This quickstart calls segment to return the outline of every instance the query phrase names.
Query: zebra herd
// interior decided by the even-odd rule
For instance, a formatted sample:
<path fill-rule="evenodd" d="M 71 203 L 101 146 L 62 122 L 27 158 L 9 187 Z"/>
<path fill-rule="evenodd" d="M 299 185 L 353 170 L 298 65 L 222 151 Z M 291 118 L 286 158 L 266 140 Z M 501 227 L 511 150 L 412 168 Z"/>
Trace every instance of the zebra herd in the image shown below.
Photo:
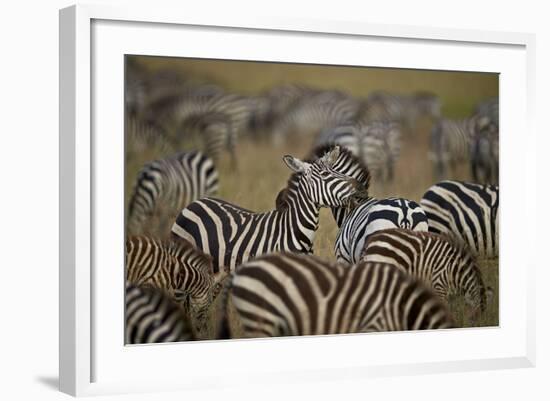
<path fill-rule="evenodd" d="M 441 104 L 436 95 L 422 91 L 409 96 L 376 92 L 361 100 L 337 90 L 323 91 L 300 85 L 280 85 L 254 97 L 227 93 L 215 85 L 190 82 L 170 73 L 148 76 L 136 64 L 127 64 L 126 107 L 126 133 L 127 155 L 155 147 L 165 157 L 145 163 L 138 172 L 128 204 L 126 251 L 126 343 L 138 343 L 269 336 L 305 335 L 447 328 L 457 326 L 448 302 L 451 296 L 463 297 L 473 317 L 485 312 L 494 290 L 485 285 L 478 258 L 498 258 L 498 185 L 498 155 L 498 99 L 479 104 L 473 116 L 464 123 L 441 118 Z M 221 185 L 219 159 L 226 150 L 236 171 L 239 159 L 238 142 L 247 134 L 251 141 L 269 141 L 276 151 L 280 142 L 301 135 L 314 138 L 308 157 L 281 154 L 282 163 L 290 170 L 287 185 L 274 196 L 274 209 L 258 213 L 218 197 Z M 393 180 L 403 134 L 424 117 L 433 119 L 431 155 L 436 176 L 445 176 L 457 160 L 468 160 L 476 183 L 441 180 L 427 190 L 419 202 L 400 197 L 376 198 L 371 195 L 371 182 L 382 183 Z M 314 246 L 322 208 L 330 208 L 338 231 L 334 245 L 335 263 L 316 256 Z M 163 221 L 159 223 L 161 235 L 149 235 L 156 214 Z M 192 137 L 202 143 L 201 150 L 187 148 Z"/>

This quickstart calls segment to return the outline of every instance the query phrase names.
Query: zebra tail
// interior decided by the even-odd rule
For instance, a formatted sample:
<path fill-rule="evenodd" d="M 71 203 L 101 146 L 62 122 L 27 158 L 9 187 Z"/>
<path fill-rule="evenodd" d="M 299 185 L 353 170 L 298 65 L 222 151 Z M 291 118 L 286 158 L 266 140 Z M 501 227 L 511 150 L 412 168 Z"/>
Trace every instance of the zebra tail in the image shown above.
<path fill-rule="evenodd" d="M 234 272 L 232 272 L 226 279 L 221 292 L 221 315 L 220 322 L 218 328 L 217 339 L 232 339 L 231 330 L 229 322 L 229 312 L 228 307 L 229 293 L 232 287 Z"/>

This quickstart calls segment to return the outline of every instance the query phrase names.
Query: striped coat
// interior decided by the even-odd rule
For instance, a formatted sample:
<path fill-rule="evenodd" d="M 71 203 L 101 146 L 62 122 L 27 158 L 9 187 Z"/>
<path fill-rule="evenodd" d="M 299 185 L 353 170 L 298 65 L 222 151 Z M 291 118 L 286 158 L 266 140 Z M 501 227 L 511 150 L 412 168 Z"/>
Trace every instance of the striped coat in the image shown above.
<path fill-rule="evenodd" d="M 247 263 L 234 273 L 227 286 L 223 301 L 227 306 L 229 297 L 238 315 L 244 337 L 262 337 L 329 334 L 447 328 L 453 325 L 448 309 L 429 289 L 413 278 L 389 265 L 363 262 L 350 267 L 329 263 L 311 255 L 281 253 L 265 255 Z M 220 338 L 236 336 L 226 317 L 223 322 Z"/>
<path fill-rule="evenodd" d="M 192 152 L 181 152 L 165 159 L 155 160 L 144 165 L 139 172 L 130 200 L 128 210 L 127 227 L 129 234 L 138 234 L 151 231 L 153 227 L 145 225 L 161 205 L 165 213 L 175 212 L 196 199 L 206 196 L 216 195 L 218 188 L 218 173 L 212 160 L 198 151 Z"/>
<path fill-rule="evenodd" d="M 418 232 L 401 229 L 390 229 L 375 232 L 366 243 L 361 255 L 361 260 L 369 262 L 380 262 L 392 264 L 401 270 L 416 277 L 432 287 L 444 301 L 451 295 L 463 295 L 470 306 L 481 311 L 485 310 L 487 301 L 486 290 L 479 267 L 469 249 L 448 237 L 428 232 Z"/>
<path fill-rule="evenodd" d="M 447 234 L 468 245 L 471 251 L 477 256 L 492 257 L 498 256 L 499 242 L 499 190 L 497 186 L 485 185 L 456 181 L 447 180 L 438 183 L 429 188 L 422 198 L 420 203 L 428 219 L 429 231 L 442 234 Z"/>

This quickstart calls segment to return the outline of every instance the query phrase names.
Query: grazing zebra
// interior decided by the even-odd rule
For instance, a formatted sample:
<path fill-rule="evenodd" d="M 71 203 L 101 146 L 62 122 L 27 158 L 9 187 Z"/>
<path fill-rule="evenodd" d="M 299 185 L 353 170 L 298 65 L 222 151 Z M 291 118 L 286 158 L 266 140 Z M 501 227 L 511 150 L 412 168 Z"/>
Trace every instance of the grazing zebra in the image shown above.
<path fill-rule="evenodd" d="M 274 141 L 279 142 L 284 138 L 293 135 L 306 135 L 311 134 L 318 135 L 322 130 L 347 123 L 356 119 L 361 108 L 361 105 L 359 101 L 338 91 L 325 91 L 302 97 L 299 102 L 293 105 L 288 112 L 281 117 L 274 128 L 273 137 Z"/>
<path fill-rule="evenodd" d="M 453 327 L 453 322 L 448 309 L 435 294 L 419 281 L 390 265 L 366 262 L 349 267 L 324 261 L 312 255 L 285 253 L 275 253 L 262 256 L 242 265 L 231 277 L 224 292 L 222 300 L 225 310 L 219 333 L 219 338 L 230 338 L 233 333 L 227 317 L 230 298 L 240 322 L 243 337 L 262 337 L 330 334 L 406 330 L 435 329 Z"/>
<path fill-rule="evenodd" d="M 477 310 L 484 311 L 487 303 L 487 296 L 481 273 L 472 254 L 469 249 L 448 237 L 428 232 L 418 232 L 402 229 L 389 229 L 376 232 L 370 236 L 361 254 L 360 259 L 369 262 L 381 262 L 391 264 L 423 281 L 434 289 L 436 293 L 445 301 L 450 295 L 464 295 L 468 305 Z"/>
<path fill-rule="evenodd" d="M 161 127 L 151 123 L 143 121 L 135 117 L 127 117 L 125 121 L 126 145 L 127 156 L 130 153 L 140 154 L 151 149 L 155 149 L 162 154 L 168 154 L 173 151 L 173 145 L 171 140 L 166 133 Z"/>
<path fill-rule="evenodd" d="M 134 344 L 187 341 L 195 339 L 195 334 L 191 324 L 182 308 L 161 291 L 149 286 L 140 286 L 127 283 L 125 290 L 125 318 L 126 322 L 125 331 L 125 344 Z"/>
<path fill-rule="evenodd" d="M 226 275 L 226 271 L 222 271 L 217 274 L 213 273 L 211 258 L 193 247 L 185 241 L 167 242 L 144 236 L 127 237 L 126 244 L 126 280 L 133 284 L 143 286 L 148 285 L 163 291 L 173 299 L 179 302 L 192 317 L 200 332 L 206 322 L 208 309 L 220 290 L 221 284 Z"/>
<path fill-rule="evenodd" d="M 278 197 L 277 209 L 263 213 L 256 213 L 219 199 L 205 198 L 196 201 L 187 206 L 177 218 L 172 227 L 172 235 L 187 240 L 195 246 L 213 257 L 215 272 L 223 266 L 234 269 L 251 258 L 274 251 L 289 251 L 305 253 L 312 253 L 315 233 L 318 227 L 320 207 L 343 206 L 353 202 L 356 197 L 362 196 L 365 189 L 356 179 L 348 177 L 339 168 L 340 147 L 336 146 L 314 162 L 306 162 L 288 155 L 283 158 L 286 164 L 294 173 L 289 180 L 287 187 Z"/>
<path fill-rule="evenodd" d="M 166 159 L 157 160 L 145 164 L 139 172 L 129 205 L 127 229 L 129 233 L 141 233 L 144 229 L 144 225 L 158 207 L 162 206 L 166 211 L 177 211 L 194 200 L 202 197 L 216 194 L 218 189 L 218 173 L 211 159 L 198 152 L 180 152 Z"/>
<path fill-rule="evenodd" d="M 411 95 L 406 95 L 394 94 L 382 91 L 377 91 L 372 93 L 367 97 L 366 102 L 367 107 L 364 113 L 364 117 L 370 120 L 385 120 L 396 121 L 401 123 L 410 130 L 414 127 L 418 119 L 425 116 L 435 119 L 439 118 L 441 111 L 441 104 L 440 100 L 435 94 L 428 92 L 416 92 Z"/>
<path fill-rule="evenodd" d="M 370 198 L 344 214 L 342 220 L 335 244 L 335 254 L 338 261 L 353 264 L 359 261 L 362 250 L 370 235 L 380 230 L 391 228 L 403 228 L 418 231 L 428 231 L 427 217 L 421 207 L 416 202 L 401 198 L 394 198 L 380 199 Z"/>
<path fill-rule="evenodd" d="M 317 146 L 332 144 L 338 144 L 347 149 L 366 164 L 372 176 L 379 181 L 384 182 L 391 181 L 393 177 L 394 165 L 400 153 L 400 139 L 401 135 L 400 124 L 394 122 L 384 121 L 374 121 L 369 123 L 358 123 L 347 125 L 343 125 L 322 131 L 315 142 Z"/>
<path fill-rule="evenodd" d="M 447 180 L 438 183 L 429 188 L 422 198 L 420 204 L 426 213 L 430 232 L 449 235 L 468 245 L 472 253 L 477 256 L 492 257 L 498 257 L 499 229 L 499 193 L 498 186 L 486 185 Z"/>

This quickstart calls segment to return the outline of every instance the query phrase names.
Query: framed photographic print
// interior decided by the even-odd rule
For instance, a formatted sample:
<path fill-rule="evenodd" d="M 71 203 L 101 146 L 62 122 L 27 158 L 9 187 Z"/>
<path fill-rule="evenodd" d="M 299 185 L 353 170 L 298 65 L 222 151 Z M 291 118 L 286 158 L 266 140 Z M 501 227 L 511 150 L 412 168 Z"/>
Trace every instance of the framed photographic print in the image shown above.
<path fill-rule="evenodd" d="M 534 360 L 534 309 L 533 258 L 528 237 L 520 235 L 534 222 L 528 194 L 534 139 L 529 122 L 532 108 L 534 40 L 532 35 L 286 19 L 215 20 L 208 16 L 139 9 L 116 9 L 100 6 L 74 6 L 60 11 L 60 213 L 60 389 L 74 395 L 240 386 L 250 381 L 261 384 L 354 377 L 533 366 Z"/>

